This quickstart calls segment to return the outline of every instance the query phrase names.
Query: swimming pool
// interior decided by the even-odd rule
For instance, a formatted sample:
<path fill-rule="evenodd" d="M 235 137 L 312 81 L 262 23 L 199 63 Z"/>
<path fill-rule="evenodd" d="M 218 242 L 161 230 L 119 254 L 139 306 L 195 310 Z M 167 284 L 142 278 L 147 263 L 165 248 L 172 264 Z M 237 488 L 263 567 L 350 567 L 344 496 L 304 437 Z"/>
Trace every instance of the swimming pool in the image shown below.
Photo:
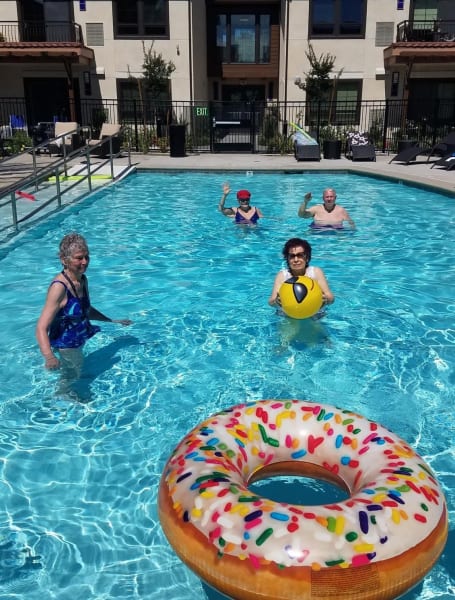
<path fill-rule="evenodd" d="M 350 408 L 386 426 L 405 439 L 433 466 L 445 490 L 452 522 L 454 513 L 454 316 L 455 308 L 453 199 L 408 186 L 346 174 L 233 173 L 228 176 L 233 191 L 245 187 L 266 216 L 257 228 L 240 228 L 216 211 L 225 175 L 218 173 L 139 173 L 54 216 L 11 241 L 0 253 L 2 298 L 0 354 L 5 357 L 0 379 L 1 409 L 0 432 L 0 598 L 142 599 L 199 600 L 206 595 L 198 579 L 179 561 L 164 538 L 157 518 L 156 495 L 162 468 L 174 446 L 189 429 L 218 410 L 245 400 L 267 398 L 303 398 Z M 92 258 L 88 274 L 93 304 L 111 317 L 130 317 L 135 324 L 129 329 L 102 323 L 102 332 L 88 342 L 83 376 L 73 387 L 82 401 L 74 404 L 57 395 L 58 374 L 45 372 L 34 338 L 34 327 L 51 277 L 58 271 L 57 248 L 62 235 L 74 229 L 87 236 Z M 313 264 L 323 267 L 337 300 L 323 320 L 299 322 L 279 317 L 267 304 L 275 273 L 282 267 L 281 248 L 287 239 L 296 235 L 307 238 L 313 246 Z M 332 235 L 311 234 L 307 222 L 295 216 L 303 193 L 311 189 L 316 200 L 328 185 L 336 187 L 339 203 L 347 208 L 358 225 L 357 232 Z M 451 598 L 455 591 L 455 542 L 452 524 L 445 553 L 422 584 L 406 595 L 406 600 Z M 235 204 L 234 192 L 226 204 Z"/>

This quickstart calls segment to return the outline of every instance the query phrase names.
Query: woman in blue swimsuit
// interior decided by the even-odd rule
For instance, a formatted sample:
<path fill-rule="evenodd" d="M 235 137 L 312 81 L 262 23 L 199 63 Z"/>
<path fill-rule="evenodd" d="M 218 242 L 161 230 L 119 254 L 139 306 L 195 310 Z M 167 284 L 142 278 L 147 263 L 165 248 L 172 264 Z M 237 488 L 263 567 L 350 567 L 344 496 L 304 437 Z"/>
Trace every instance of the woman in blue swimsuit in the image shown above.
<path fill-rule="evenodd" d="M 250 205 L 251 193 L 247 190 L 241 190 L 237 192 L 237 199 L 239 203 L 239 207 L 225 207 L 224 205 L 226 198 L 231 191 L 228 183 L 223 184 L 223 193 L 218 206 L 219 210 L 226 216 L 233 218 L 236 224 L 247 225 L 255 225 L 260 217 L 264 216 L 258 208 Z"/>
<path fill-rule="evenodd" d="M 63 362 L 66 367 L 70 368 L 75 376 L 79 374 L 83 361 L 82 348 L 86 341 L 101 329 L 91 324 L 90 319 L 107 322 L 119 323 L 125 326 L 132 323 L 127 319 L 114 320 L 104 315 L 92 306 L 90 302 L 87 279 L 85 275 L 89 262 L 89 251 L 85 239 L 77 233 L 70 233 L 61 240 L 59 254 L 63 269 L 53 280 L 49 287 L 45 304 L 36 326 L 36 337 L 47 369 L 58 369 Z M 58 352 L 58 358 L 54 352 Z"/>

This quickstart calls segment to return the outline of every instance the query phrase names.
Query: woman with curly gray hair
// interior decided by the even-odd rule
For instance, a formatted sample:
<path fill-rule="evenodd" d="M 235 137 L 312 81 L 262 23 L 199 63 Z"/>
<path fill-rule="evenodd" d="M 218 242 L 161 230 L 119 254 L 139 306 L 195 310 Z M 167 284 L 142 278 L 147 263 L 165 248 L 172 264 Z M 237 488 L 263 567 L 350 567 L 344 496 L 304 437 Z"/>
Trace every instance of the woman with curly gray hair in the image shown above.
<path fill-rule="evenodd" d="M 85 275 L 89 262 L 89 252 L 87 243 L 84 237 L 77 233 L 68 233 L 61 241 L 59 248 L 59 257 L 63 267 L 62 271 L 53 279 L 48 289 L 46 301 L 36 326 L 36 337 L 47 369 L 56 369 L 63 365 L 72 372 L 73 377 L 79 375 L 83 359 L 82 348 L 86 341 L 101 329 L 91 324 L 90 319 L 107 322 L 119 323 L 125 326 L 130 325 L 131 321 L 127 319 L 114 320 L 106 316 L 91 306 L 87 279 Z"/>

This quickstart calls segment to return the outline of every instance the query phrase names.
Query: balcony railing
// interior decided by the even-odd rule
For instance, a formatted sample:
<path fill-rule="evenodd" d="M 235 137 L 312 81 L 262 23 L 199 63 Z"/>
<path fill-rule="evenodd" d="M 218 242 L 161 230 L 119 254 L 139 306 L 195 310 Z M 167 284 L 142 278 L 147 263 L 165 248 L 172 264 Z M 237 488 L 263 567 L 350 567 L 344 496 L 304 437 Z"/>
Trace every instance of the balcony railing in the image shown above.
<path fill-rule="evenodd" d="M 45 42 L 64 43 L 70 42 L 75 43 L 83 43 L 81 26 L 73 22 L 63 21 L 0 21 L 0 42 L 13 43 Z"/>
<path fill-rule="evenodd" d="M 401 22 L 397 26 L 397 33 L 396 42 L 451 42 L 455 41 L 455 20 L 428 20 L 424 21 L 409 20 Z"/>

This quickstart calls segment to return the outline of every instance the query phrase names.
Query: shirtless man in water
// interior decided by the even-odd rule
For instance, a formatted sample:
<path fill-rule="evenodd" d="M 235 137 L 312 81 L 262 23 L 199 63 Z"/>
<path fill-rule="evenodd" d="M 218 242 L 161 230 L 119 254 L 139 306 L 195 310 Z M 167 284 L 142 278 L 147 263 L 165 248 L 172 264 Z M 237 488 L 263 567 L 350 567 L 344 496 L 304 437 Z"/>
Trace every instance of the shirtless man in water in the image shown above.
<path fill-rule="evenodd" d="M 299 208 L 298 212 L 298 216 L 304 218 L 313 218 L 312 228 L 330 228 L 339 229 L 343 228 L 343 222 L 347 221 L 352 229 L 355 229 L 355 224 L 347 211 L 336 203 L 336 193 L 334 189 L 330 188 L 326 188 L 323 192 L 323 204 L 316 205 L 308 208 L 307 206 L 312 197 L 311 192 L 306 193 L 303 202 Z"/>

